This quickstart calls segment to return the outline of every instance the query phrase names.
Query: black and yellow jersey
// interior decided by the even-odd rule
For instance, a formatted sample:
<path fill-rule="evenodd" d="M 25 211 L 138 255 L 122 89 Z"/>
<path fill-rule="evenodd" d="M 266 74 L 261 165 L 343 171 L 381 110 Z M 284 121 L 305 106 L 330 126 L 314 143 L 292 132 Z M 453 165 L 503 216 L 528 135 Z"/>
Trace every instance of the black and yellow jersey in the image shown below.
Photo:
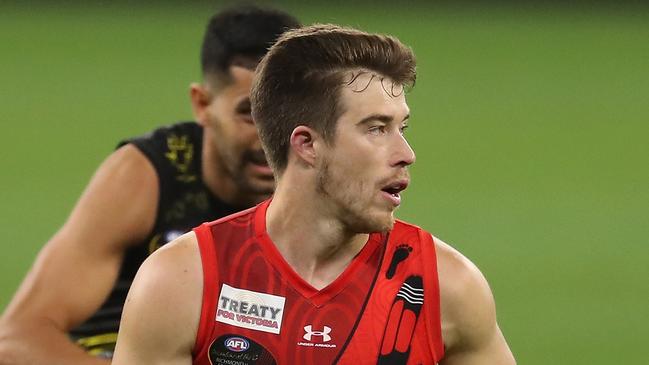
<path fill-rule="evenodd" d="M 203 128 L 195 122 L 182 122 L 159 128 L 145 135 L 121 141 L 117 147 L 130 143 L 137 147 L 152 163 L 158 175 L 160 192 L 157 213 L 154 227 L 145 241 L 132 247 L 126 252 L 117 281 L 108 298 L 94 315 L 70 333 L 71 337 L 91 354 L 102 357 L 111 357 L 117 336 L 121 314 L 128 291 L 138 269 L 145 259 L 158 248 L 204 222 L 209 221 L 231 214 L 238 210 L 226 204 L 211 194 L 202 181 L 201 156 L 203 136 Z"/>

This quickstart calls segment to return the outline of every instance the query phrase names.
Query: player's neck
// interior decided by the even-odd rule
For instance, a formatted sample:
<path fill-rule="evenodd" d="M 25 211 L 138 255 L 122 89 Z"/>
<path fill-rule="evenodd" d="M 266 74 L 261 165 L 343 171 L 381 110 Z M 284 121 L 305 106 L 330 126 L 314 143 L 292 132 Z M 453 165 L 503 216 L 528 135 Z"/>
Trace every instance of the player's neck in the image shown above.
<path fill-rule="evenodd" d="M 355 233 L 348 231 L 339 219 L 326 211 L 308 187 L 312 184 L 304 183 L 300 184 L 278 184 L 275 194 L 266 214 L 267 232 L 279 251 L 292 268 L 306 281 L 316 288 L 321 289 L 335 280 L 345 269 L 364 246 L 368 239 L 369 235 Z"/>

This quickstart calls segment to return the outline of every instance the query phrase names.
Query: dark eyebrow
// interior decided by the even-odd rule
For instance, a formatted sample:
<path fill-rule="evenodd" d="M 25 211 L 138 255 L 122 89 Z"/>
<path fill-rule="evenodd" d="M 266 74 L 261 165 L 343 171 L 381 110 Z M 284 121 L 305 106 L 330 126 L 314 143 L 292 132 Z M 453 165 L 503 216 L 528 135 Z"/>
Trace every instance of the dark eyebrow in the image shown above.
<path fill-rule="evenodd" d="M 357 125 L 365 124 L 372 121 L 378 121 L 386 124 L 392 122 L 394 118 L 392 116 L 381 114 L 373 114 L 364 118 L 357 123 Z M 402 121 L 402 122 L 408 120 L 411 114 L 407 114 Z"/>

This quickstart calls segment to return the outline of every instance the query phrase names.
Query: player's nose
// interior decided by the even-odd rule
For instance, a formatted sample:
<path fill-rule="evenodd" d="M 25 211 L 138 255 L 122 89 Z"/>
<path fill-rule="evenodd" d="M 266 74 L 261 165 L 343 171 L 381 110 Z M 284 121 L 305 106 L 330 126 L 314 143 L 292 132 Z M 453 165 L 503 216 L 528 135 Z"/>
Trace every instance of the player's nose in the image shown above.
<path fill-rule="evenodd" d="M 416 159 L 415 153 L 405 138 L 401 135 L 399 135 L 395 143 L 395 147 L 393 165 L 397 165 L 408 166 L 414 163 Z"/>

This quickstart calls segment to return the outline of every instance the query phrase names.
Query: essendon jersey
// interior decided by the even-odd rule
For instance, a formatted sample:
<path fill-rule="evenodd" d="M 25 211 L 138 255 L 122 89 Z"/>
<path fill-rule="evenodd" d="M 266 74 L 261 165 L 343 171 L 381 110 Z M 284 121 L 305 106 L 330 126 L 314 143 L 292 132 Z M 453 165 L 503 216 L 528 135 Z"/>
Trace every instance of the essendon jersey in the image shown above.
<path fill-rule="evenodd" d="M 269 201 L 254 208 L 195 228 L 202 260 L 204 283 L 201 317 L 194 352 L 194 365 L 231 364 L 235 365 L 308 364 L 436 364 L 443 355 L 440 321 L 439 296 L 435 249 L 432 236 L 417 227 L 398 221 L 388 234 L 372 233 L 361 251 L 338 278 L 322 290 L 317 290 L 307 283 L 288 265 L 267 235 L 265 216 Z"/>

